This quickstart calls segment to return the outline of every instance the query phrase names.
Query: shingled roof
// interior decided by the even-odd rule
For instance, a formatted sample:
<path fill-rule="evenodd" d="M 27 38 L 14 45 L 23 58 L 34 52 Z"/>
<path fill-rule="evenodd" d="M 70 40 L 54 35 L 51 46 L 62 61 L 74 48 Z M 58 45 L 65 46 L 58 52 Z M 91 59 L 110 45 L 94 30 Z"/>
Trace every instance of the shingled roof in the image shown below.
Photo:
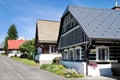
<path fill-rule="evenodd" d="M 63 15 L 64 17 L 64 15 L 68 10 L 71 13 L 81 26 L 85 32 L 88 36 L 90 38 L 101 38 L 105 39 L 103 38 L 112 39 L 120 39 L 120 11 L 118 10 L 108 9 L 104 9 L 88 8 L 84 7 L 72 6 L 68 6 L 68 7 Z"/>
<path fill-rule="evenodd" d="M 39 42 L 44 43 L 53 43 L 51 42 L 56 43 L 57 41 L 59 31 L 59 28 L 60 22 L 58 21 L 44 20 L 37 20 L 37 26 L 36 24 L 37 28 L 36 26 L 36 32 L 38 39 Z"/>

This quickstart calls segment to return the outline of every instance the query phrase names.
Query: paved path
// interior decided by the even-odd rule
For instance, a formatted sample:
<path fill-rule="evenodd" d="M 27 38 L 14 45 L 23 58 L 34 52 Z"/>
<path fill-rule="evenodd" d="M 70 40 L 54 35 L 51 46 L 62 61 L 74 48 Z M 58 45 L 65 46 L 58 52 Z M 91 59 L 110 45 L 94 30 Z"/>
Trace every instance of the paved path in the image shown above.
<path fill-rule="evenodd" d="M 53 74 L 46 71 L 44 71 L 40 69 L 38 68 L 40 67 L 32 67 L 28 65 L 26 65 L 20 62 L 16 61 L 4 56 L 0 56 L 0 80 L 63 80 L 65 79 L 61 77 Z"/>
<path fill-rule="evenodd" d="M 42 70 L 38 67 L 32 67 L 30 66 L 17 61 L 13 60 L 10 58 L 4 56 L 0 56 L 0 80 L 117 80 L 117 78 L 101 77 L 86 77 L 79 79 L 81 78 L 77 79 L 69 79 L 63 78 L 52 73 L 45 71 Z"/>

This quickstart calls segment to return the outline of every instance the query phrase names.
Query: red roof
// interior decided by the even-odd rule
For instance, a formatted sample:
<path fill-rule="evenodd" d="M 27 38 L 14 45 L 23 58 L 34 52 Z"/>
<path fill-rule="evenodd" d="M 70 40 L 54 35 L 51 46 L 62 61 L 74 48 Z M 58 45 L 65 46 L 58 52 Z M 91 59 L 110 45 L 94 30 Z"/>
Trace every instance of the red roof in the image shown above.
<path fill-rule="evenodd" d="M 19 49 L 19 46 L 25 42 L 25 40 L 8 40 L 8 49 Z"/>

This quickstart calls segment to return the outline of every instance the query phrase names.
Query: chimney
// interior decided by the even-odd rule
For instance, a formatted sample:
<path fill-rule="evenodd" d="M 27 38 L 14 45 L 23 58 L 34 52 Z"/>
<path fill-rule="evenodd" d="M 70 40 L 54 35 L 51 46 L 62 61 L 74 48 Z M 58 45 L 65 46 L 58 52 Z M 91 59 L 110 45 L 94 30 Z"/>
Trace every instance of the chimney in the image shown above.
<path fill-rule="evenodd" d="M 112 9 L 116 10 L 120 10 L 120 5 L 119 7 L 117 2 L 116 0 L 115 5 Z"/>

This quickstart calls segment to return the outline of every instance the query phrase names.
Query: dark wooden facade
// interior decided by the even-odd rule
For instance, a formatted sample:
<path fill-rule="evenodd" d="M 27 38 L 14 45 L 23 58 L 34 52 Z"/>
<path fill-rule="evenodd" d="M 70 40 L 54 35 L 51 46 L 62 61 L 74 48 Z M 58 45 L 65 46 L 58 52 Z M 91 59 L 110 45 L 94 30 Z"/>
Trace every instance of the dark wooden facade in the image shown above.
<path fill-rule="evenodd" d="M 88 40 L 88 38 L 86 34 L 82 28 L 83 27 L 79 27 L 80 26 L 78 23 L 70 13 L 66 13 L 68 14 L 66 15 L 61 19 L 63 20 L 61 32 L 61 37 L 59 41 L 59 44 L 58 49 L 59 47 L 59 46 L 64 47 L 76 44 L 81 43 L 87 42 Z M 77 27 L 78 27 L 78 28 L 74 30 L 71 30 L 76 27 Z"/>
<path fill-rule="evenodd" d="M 67 13 L 63 16 L 61 20 L 61 24 L 62 28 L 60 30 L 58 44 L 58 50 L 60 50 L 63 54 L 65 49 L 74 48 L 77 46 L 80 46 L 82 49 L 82 60 L 76 60 L 79 61 L 86 61 L 87 58 L 90 61 L 94 61 L 99 63 L 103 63 L 104 62 L 105 64 L 104 60 L 103 62 L 96 61 L 96 54 L 91 54 L 90 51 L 92 49 L 96 49 L 97 46 L 103 46 L 103 45 L 107 47 L 109 47 L 109 61 L 107 63 L 113 61 L 111 62 L 118 61 L 120 58 L 120 40 L 118 39 L 119 40 L 109 39 L 100 39 L 88 38 L 88 37 L 81 26 L 77 21 L 72 15 L 72 14 L 68 12 L 69 13 Z M 88 45 L 88 46 L 86 50 L 86 45 Z M 71 60 L 69 61 L 73 61 L 75 60 Z M 86 52 L 87 49 L 87 53 Z M 64 58 L 63 60 L 65 60 Z"/>
<path fill-rule="evenodd" d="M 101 41 L 97 40 L 99 41 L 95 40 L 97 41 L 94 40 L 90 43 L 92 43 L 91 47 L 88 49 L 95 49 L 96 46 L 100 46 L 103 45 L 109 47 L 109 60 L 112 60 L 113 63 L 116 59 L 117 61 L 120 60 L 120 41 L 116 41 L 110 40 L 112 41 L 106 40 Z M 90 54 L 89 52 L 89 60 L 96 60 L 96 54 Z"/>

